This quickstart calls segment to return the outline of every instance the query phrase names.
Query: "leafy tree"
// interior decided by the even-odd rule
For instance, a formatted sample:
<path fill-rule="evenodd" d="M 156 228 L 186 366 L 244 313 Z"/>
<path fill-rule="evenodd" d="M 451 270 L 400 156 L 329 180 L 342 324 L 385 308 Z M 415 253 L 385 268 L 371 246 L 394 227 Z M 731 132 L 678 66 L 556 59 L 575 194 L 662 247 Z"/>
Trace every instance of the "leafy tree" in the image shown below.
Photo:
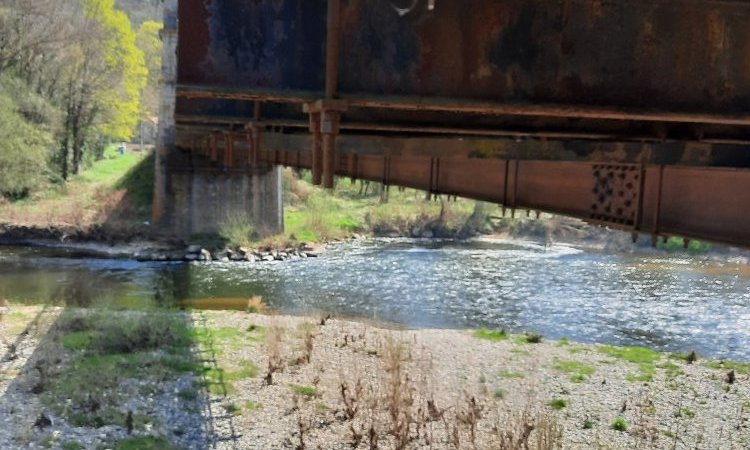
<path fill-rule="evenodd" d="M 0 78 L 0 175 L 0 195 L 5 197 L 16 198 L 25 196 L 45 182 L 49 174 L 48 167 L 49 155 L 53 140 L 52 135 L 42 127 L 27 120 L 18 108 L 8 86 L 15 84 Z"/>
<path fill-rule="evenodd" d="M 144 116 L 156 115 L 158 111 L 159 99 L 159 87 L 161 83 L 161 68 L 163 43 L 159 34 L 163 26 L 162 22 L 150 21 L 145 21 L 141 25 L 137 33 L 137 44 L 139 48 L 144 54 L 145 64 L 148 71 L 148 80 L 142 96 L 142 107 Z"/>
<path fill-rule="evenodd" d="M 117 140 L 129 140 L 132 136 L 139 119 L 141 92 L 146 85 L 148 74 L 143 53 L 136 44 L 136 35 L 127 16 L 124 12 L 115 9 L 114 0 L 84 0 L 86 16 L 98 23 L 103 51 L 103 70 L 116 81 L 100 93 L 99 102 L 102 106 L 103 118 L 99 126 L 102 134 Z"/>
<path fill-rule="evenodd" d="M 65 180 L 70 173 L 77 174 L 80 170 L 86 143 L 95 142 L 99 136 L 117 140 L 130 140 L 140 117 L 140 95 L 146 83 L 148 73 L 142 52 L 136 45 L 136 36 L 126 15 L 114 8 L 114 0 L 83 0 L 84 12 L 83 20 L 78 26 L 81 38 L 68 52 L 66 79 L 66 92 L 63 103 L 66 117 L 61 148 L 61 166 L 62 176 Z M 69 159 L 72 152 L 72 166 L 69 167 Z"/>

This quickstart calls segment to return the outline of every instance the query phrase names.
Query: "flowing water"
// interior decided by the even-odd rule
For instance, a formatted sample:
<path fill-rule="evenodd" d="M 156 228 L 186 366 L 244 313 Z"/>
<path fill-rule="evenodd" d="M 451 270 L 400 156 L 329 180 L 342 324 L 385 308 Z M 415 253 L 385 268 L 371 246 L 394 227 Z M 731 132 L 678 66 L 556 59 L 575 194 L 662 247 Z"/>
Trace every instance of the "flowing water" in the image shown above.
<path fill-rule="evenodd" d="M 75 306 L 107 305 L 123 307 L 138 307 L 155 304 L 227 309 L 242 308 L 251 296 L 260 295 L 271 308 L 289 314 L 331 313 L 340 316 L 372 318 L 411 327 L 500 328 L 515 332 L 536 331 L 547 337 L 623 345 L 643 345 L 666 351 L 685 352 L 692 350 L 706 356 L 750 361 L 750 266 L 742 263 L 719 262 L 697 255 L 629 254 L 579 250 L 570 246 L 558 245 L 547 248 L 532 243 L 516 242 L 426 242 L 403 240 L 378 240 L 340 244 L 318 258 L 265 264 L 212 263 L 208 264 L 144 263 L 124 260 L 82 259 L 65 252 L 35 249 L 0 248 L 0 296 L 21 303 L 57 302 Z"/>

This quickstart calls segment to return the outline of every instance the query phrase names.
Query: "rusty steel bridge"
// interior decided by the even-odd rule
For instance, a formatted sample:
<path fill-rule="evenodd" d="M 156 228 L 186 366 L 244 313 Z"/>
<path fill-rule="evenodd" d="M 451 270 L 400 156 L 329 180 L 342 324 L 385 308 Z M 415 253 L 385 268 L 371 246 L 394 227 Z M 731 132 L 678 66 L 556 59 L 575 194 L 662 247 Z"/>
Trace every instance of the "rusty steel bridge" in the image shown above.
<path fill-rule="evenodd" d="M 167 19 L 166 35 L 175 39 L 174 65 L 168 85 L 163 144 L 158 157 L 155 220 L 168 221 L 171 205 L 184 189 L 169 180 L 182 174 L 197 174 L 215 180 L 263 173 L 276 165 L 311 169 L 314 183 L 333 188 L 336 175 L 503 204 L 508 209 L 522 208 L 557 213 L 654 237 L 679 236 L 750 247 L 750 2 L 735 0 L 182 0 Z"/>

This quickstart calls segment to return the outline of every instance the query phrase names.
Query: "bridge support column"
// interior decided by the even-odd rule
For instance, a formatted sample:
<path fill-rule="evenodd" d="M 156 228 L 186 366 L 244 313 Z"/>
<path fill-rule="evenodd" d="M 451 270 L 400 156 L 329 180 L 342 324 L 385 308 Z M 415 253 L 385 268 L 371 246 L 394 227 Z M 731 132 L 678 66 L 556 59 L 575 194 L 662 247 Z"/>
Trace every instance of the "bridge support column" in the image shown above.
<path fill-rule="evenodd" d="M 313 103 L 304 105 L 302 110 L 310 116 L 310 131 L 312 135 L 312 176 L 314 185 L 322 185 L 328 189 L 334 189 L 336 166 L 336 139 L 340 130 L 341 114 L 346 111 L 348 107 L 346 101 L 336 100 L 320 100 Z"/>
<path fill-rule="evenodd" d="M 229 222 L 246 221 L 252 224 L 259 235 L 264 236 L 280 233 L 283 229 L 282 180 L 281 167 L 269 166 L 264 168 L 259 167 L 249 173 L 238 171 L 222 173 L 216 170 L 174 171 L 170 174 L 168 213 L 164 224 L 174 236 L 184 238 L 197 234 L 217 234 L 223 225 Z"/>
<path fill-rule="evenodd" d="M 177 69 L 177 0 L 167 0 L 165 6 L 165 25 L 161 35 L 164 43 L 163 72 L 164 84 L 160 109 L 160 126 L 155 165 L 155 183 L 152 216 L 152 228 L 155 234 L 186 239 L 195 234 L 214 234 L 229 219 L 250 220 L 261 235 L 268 235 L 283 232 L 283 215 L 281 169 L 259 162 L 260 128 L 250 130 L 253 137 L 252 149 L 246 148 L 248 165 L 235 164 L 235 154 L 241 151 L 231 137 L 224 134 L 211 134 L 209 138 L 198 141 L 175 143 L 175 92 Z M 219 145 L 223 145 L 223 157 L 219 158 Z M 185 146 L 191 147 L 192 152 L 185 152 Z"/>

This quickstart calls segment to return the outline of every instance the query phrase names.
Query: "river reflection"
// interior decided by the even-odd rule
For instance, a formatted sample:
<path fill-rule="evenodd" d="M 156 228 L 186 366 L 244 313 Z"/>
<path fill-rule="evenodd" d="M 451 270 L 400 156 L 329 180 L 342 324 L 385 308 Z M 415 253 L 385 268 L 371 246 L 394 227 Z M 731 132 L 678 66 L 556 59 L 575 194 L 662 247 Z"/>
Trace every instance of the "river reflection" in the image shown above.
<path fill-rule="evenodd" d="M 253 265 L 223 264 L 195 265 L 83 259 L 31 249 L 0 249 L 0 296 L 19 302 L 54 302 L 86 307 L 95 304 L 129 307 L 155 304 L 227 308 L 243 308 L 243 300 L 258 294 L 273 308 L 285 313 L 330 312 L 340 316 L 365 317 L 419 327 L 494 327 L 514 331 L 535 330 L 551 338 L 568 337 L 577 341 L 650 346 L 658 349 L 685 352 L 693 349 L 706 356 L 750 360 L 750 271 L 747 265 L 714 262 L 699 256 L 649 254 L 634 255 L 584 251 L 561 245 L 549 248 L 529 243 L 471 243 L 384 240 L 343 244 L 317 259 Z"/>

